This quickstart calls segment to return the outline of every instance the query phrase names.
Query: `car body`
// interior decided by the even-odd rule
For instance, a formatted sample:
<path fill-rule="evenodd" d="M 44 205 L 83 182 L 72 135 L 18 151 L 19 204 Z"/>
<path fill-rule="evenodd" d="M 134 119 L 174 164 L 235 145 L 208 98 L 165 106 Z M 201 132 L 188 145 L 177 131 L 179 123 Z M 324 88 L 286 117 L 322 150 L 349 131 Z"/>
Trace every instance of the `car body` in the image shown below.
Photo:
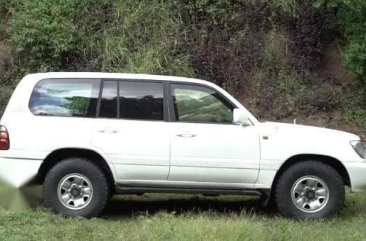
<path fill-rule="evenodd" d="M 260 122 L 240 103 L 227 92 L 211 82 L 190 78 L 136 74 L 92 73 L 41 73 L 28 75 L 21 80 L 12 96 L 1 120 L 2 132 L 9 145 L 8 150 L 0 150 L 0 177 L 17 188 L 33 180 L 44 183 L 50 170 L 65 159 L 82 158 L 90 161 L 102 171 L 111 194 L 136 194 L 152 192 L 165 192 L 215 194 L 257 194 L 269 199 L 274 195 L 275 186 L 286 170 L 300 163 L 320 163 L 338 173 L 343 184 L 339 189 L 347 185 L 355 192 L 366 190 L 366 164 L 364 146 L 358 136 L 346 132 L 302 125 L 267 122 Z M 320 209 L 314 213 L 308 205 L 303 211 L 284 215 L 296 217 L 324 217 L 334 212 L 335 207 L 324 213 Z M 93 216 L 97 213 L 72 212 L 73 208 L 63 205 L 71 216 Z M 312 195 L 317 187 L 307 186 L 301 193 Z M 319 177 L 317 186 L 323 190 L 323 179 Z M 85 175 L 80 174 L 88 184 L 94 182 Z M 323 206 L 331 197 L 328 190 Z M 94 199 L 98 194 L 94 189 Z"/>

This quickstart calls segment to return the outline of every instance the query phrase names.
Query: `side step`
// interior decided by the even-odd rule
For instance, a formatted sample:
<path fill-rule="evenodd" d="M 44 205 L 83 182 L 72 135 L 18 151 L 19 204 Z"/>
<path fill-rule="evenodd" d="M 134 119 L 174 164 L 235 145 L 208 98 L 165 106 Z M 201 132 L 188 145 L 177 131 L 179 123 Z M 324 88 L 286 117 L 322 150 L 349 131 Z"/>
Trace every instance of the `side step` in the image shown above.
<path fill-rule="evenodd" d="M 137 194 L 137 195 L 145 193 L 177 193 L 192 194 L 215 195 L 247 195 L 262 196 L 266 196 L 268 192 L 265 190 L 240 189 L 215 189 L 193 188 L 182 188 L 160 187 L 148 187 L 134 186 L 116 185 L 115 189 L 117 194 Z"/>

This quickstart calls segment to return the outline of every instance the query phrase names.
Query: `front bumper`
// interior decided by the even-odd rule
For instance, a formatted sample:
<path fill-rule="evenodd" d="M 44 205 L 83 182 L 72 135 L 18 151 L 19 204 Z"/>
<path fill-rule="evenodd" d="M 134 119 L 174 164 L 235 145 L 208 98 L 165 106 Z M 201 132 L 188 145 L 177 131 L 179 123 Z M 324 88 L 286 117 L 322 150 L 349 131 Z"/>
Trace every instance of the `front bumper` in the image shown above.
<path fill-rule="evenodd" d="M 0 181 L 4 182 L 12 186 L 17 188 L 21 187 L 37 175 L 39 169 L 42 163 L 42 160 L 26 159 L 22 159 L 8 158 L 0 157 Z"/>
<path fill-rule="evenodd" d="M 349 162 L 351 163 L 344 163 L 349 175 L 351 183 L 351 188 L 352 192 L 357 192 L 366 191 L 366 162 L 353 162 L 355 163 Z"/>

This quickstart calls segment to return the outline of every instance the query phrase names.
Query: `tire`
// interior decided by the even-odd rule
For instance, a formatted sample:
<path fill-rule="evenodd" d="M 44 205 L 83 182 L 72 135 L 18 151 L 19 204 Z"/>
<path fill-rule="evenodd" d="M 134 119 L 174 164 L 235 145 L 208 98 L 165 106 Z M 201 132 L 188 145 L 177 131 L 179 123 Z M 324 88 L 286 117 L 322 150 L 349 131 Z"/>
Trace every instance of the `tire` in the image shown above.
<path fill-rule="evenodd" d="M 317 161 L 304 161 L 290 166 L 280 177 L 275 187 L 275 202 L 280 213 L 286 217 L 300 219 L 312 219 L 327 218 L 332 216 L 344 207 L 345 191 L 344 184 L 341 176 L 335 169 L 328 165 Z"/>
<path fill-rule="evenodd" d="M 110 186 L 106 177 L 102 170 L 90 161 L 83 158 L 69 158 L 57 163 L 47 174 L 43 186 L 43 191 L 42 195 L 43 203 L 54 212 L 60 214 L 67 216 L 85 217 L 88 218 L 99 216 L 103 210 L 110 196 Z"/>

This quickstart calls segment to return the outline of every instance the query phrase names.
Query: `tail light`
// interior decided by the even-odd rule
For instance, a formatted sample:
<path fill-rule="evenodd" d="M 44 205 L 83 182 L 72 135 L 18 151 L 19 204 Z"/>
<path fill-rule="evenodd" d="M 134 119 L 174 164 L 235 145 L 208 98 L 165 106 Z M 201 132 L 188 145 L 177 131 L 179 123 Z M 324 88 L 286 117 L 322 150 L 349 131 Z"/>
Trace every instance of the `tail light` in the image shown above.
<path fill-rule="evenodd" d="M 10 148 L 10 140 L 8 131 L 5 126 L 1 126 L 0 124 L 0 150 L 9 150 Z"/>

